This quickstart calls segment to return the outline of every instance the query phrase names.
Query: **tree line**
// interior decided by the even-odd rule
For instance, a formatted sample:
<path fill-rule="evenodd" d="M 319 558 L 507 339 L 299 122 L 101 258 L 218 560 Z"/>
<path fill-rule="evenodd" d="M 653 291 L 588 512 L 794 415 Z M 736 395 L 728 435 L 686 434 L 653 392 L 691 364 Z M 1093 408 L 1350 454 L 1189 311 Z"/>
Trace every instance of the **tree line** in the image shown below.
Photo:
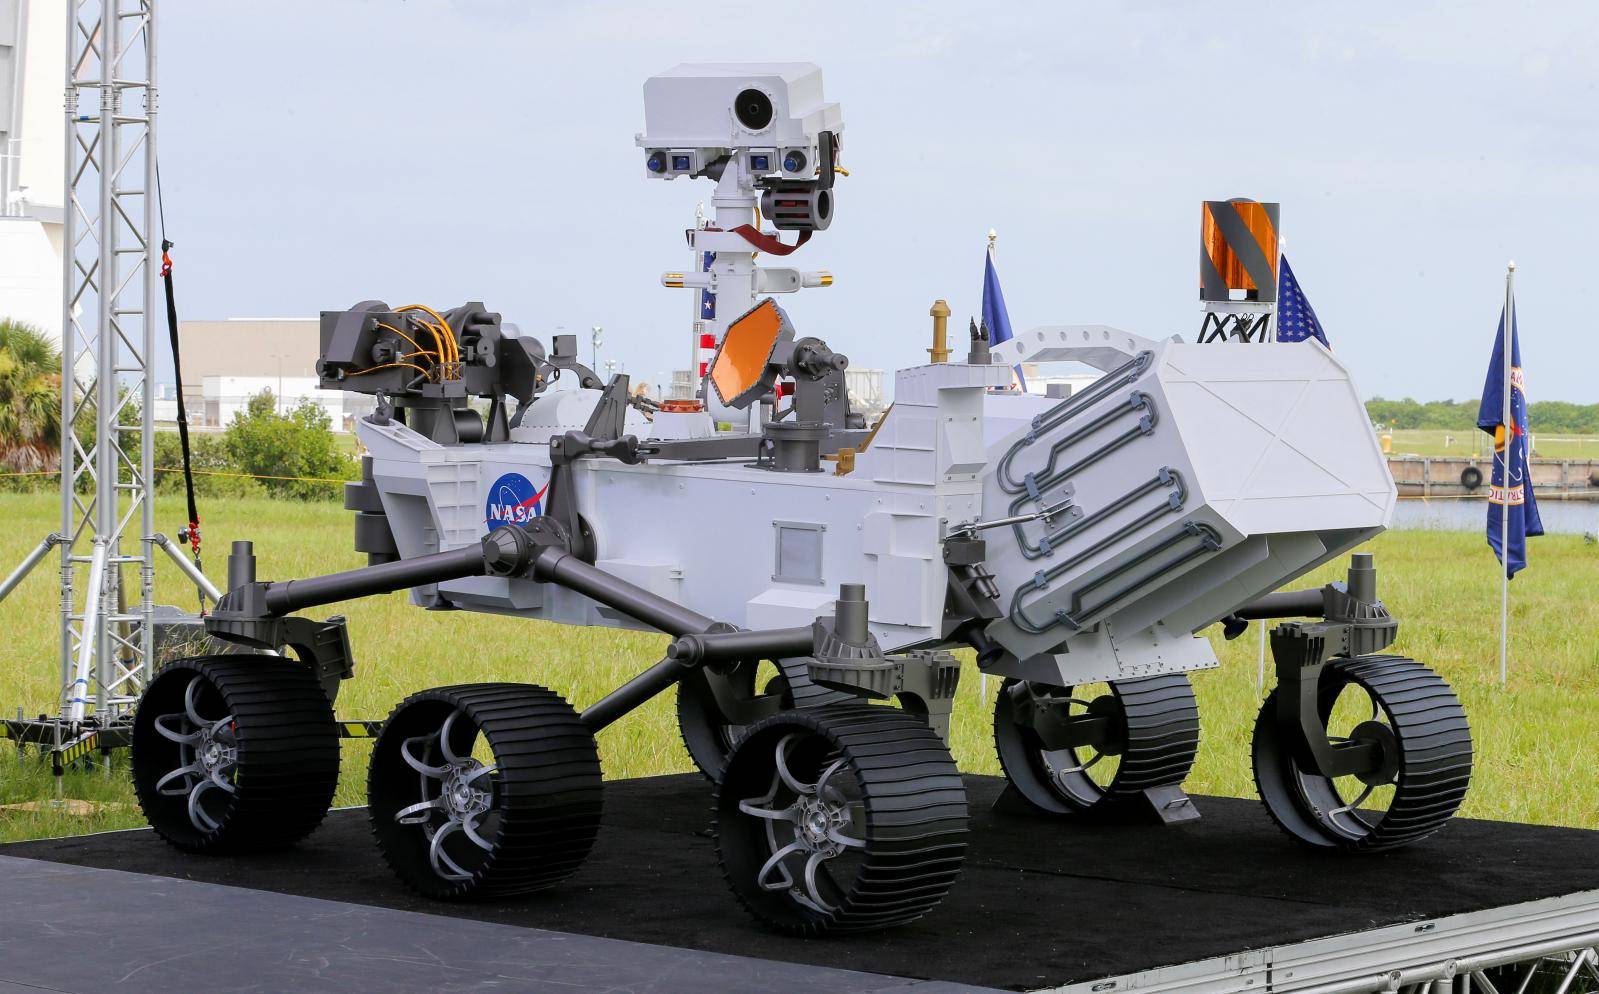
<path fill-rule="evenodd" d="M 1449 400 L 1420 402 L 1410 398 L 1391 400 L 1378 397 L 1366 402 L 1367 413 L 1375 424 L 1398 429 L 1433 429 L 1467 431 L 1475 429 L 1480 400 L 1458 401 Z M 1582 405 L 1564 401 L 1534 401 L 1529 408 L 1529 418 L 1532 429 L 1542 433 L 1599 434 L 1599 404 Z"/>

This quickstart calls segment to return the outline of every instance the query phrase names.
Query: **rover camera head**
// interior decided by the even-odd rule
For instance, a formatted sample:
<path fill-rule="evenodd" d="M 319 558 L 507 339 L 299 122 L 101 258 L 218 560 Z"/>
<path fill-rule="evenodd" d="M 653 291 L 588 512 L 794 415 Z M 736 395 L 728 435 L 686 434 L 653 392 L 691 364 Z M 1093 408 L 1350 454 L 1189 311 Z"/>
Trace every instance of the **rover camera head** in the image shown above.
<path fill-rule="evenodd" d="M 708 175 L 717 178 L 727 162 L 736 158 L 748 175 L 759 179 L 810 180 L 820 167 L 831 166 L 831 146 L 843 128 L 839 106 L 823 99 L 821 69 L 809 63 L 777 63 L 773 64 L 683 64 L 652 77 L 644 85 L 646 129 L 636 136 L 648 177 L 667 179 Z"/>

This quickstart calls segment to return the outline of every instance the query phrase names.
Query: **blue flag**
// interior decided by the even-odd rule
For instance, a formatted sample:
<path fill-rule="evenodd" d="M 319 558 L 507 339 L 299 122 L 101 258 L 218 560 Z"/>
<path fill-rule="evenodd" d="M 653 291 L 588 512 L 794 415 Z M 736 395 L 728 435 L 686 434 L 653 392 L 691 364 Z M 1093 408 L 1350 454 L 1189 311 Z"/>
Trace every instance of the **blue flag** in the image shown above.
<path fill-rule="evenodd" d="M 985 251 L 985 269 L 983 285 L 981 314 L 983 322 L 989 330 L 991 347 L 1014 337 L 996 270 L 992 253 Z M 1014 369 L 1016 386 L 1025 393 L 1026 389 L 1021 367 L 1017 365 Z"/>
<path fill-rule="evenodd" d="M 1544 534 L 1528 469 L 1528 416 L 1515 315 L 1513 308 L 1510 315 L 1511 375 L 1511 425 L 1503 425 L 1503 389 L 1505 316 L 1503 311 L 1480 403 L 1478 428 L 1494 436 L 1495 451 L 1486 524 L 1487 541 L 1511 577 L 1527 566 L 1525 538 Z M 1503 541 L 1500 532 L 1504 507 L 1508 503 L 1508 542 Z"/>
<path fill-rule="evenodd" d="M 1277 342 L 1298 342 L 1314 338 L 1330 349 L 1330 344 L 1314 311 L 1299 285 L 1285 255 L 1281 257 L 1280 266 L 1277 317 Z"/>

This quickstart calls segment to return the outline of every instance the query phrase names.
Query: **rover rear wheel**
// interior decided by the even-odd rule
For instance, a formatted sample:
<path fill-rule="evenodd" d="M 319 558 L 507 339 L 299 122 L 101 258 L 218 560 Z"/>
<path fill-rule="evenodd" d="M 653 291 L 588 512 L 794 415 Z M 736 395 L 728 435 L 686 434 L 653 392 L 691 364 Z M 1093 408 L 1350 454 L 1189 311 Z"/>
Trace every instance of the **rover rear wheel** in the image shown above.
<path fill-rule="evenodd" d="M 155 832 L 173 846 L 193 853 L 245 853 L 279 848 L 299 840 L 319 825 L 329 809 L 339 774 L 339 737 L 330 702 L 308 665 L 279 657 L 255 655 L 222 655 L 175 660 L 164 667 L 149 683 L 136 710 L 131 743 L 132 778 L 140 806 Z"/>
<path fill-rule="evenodd" d="M 1268 695 L 1257 718 L 1252 747 L 1254 774 L 1260 797 L 1274 822 L 1294 839 L 1315 849 L 1353 852 L 1389 849 L 1418 840 L 1437 830 L 1454 814 L 1465 796 L 1471 773 L 1473 744 L 1464 712 L 1448 684 L 1422 664 L 1402 656 L 1374 655 L 1330 660 L 1323 668 L 1318 689 L 1318 708 L 1332 742 L 1363 740 L 1378 746 L 1366 768 L 1346 776 L 1326 777 L 1311 766 L 1292 742 L 1284 742 L 1276 717 L 1278 689 Z"/>
<path fill-rule="evenodd" d="M 919 918 L 938 904 L 958 874 L 966 849 L 967 803 L 964 785 L 947 748 L 924 720 L 894 709 L 856 704 L 784 712 L 753 724 L 731 751 L 713 806 L 719 863 L 736 897 L 758 920 L 778 930 L 801 935 L 886 928 Z"/>
<path fill-rule="evenodd" d="M 994 742 L 1002 768 L 1011 784 L 1034 807 L 1050 814 L 1079 814 L 1122 804 L 1153 788 L 1180 785 L 1188 775 L 1198 749 L 1200 727 L 1196 700 L 1187 674 L 1177 673 L 1088 687 L 1062 688 L 1006 679 L 995 704 Z"/>
<path fill-rule="evenodd" d="M 496 683 L 435 688 L 412 695 L 394 709 L 373 746 L 368 781 L 370 827 L 385 860 L 403 882 L 429 898 L 460 899 L 518 895 L 550 886 L 570 877 L 586 859 L 597 834 L 601 810 L 601 771 L 594 739 L 573 708 L 557 694 L 535 685 Z"/>
<path fill-rule="evenodd" d="M 743 699 L 749 699 L 762 694 L 781 694 L 781 706 L 785 710 L 851 702 L 857 700 L 852 695 L 823 688 L 811 682 L 806 658 L 776 661 L 774 671 L 755 662 L 745 662 L 725 673 L 702 669 L 680 683 L 677 692 L 677 719 L 681 738 L 697 767 L 713 783 L 720 781 L 728 754 L 745 733 L 748 726 L 730 721 L 717 703 L 713 682 L 721 683 L 717 689 Z"/>

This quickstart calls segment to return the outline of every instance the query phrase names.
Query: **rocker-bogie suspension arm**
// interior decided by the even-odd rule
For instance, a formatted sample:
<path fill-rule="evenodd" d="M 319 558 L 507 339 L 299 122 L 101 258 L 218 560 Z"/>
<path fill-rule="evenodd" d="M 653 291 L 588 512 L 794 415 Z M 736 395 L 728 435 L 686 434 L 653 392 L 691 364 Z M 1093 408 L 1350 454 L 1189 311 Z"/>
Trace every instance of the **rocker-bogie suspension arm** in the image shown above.
<path fill-rule="evenodd" d="M 571 552 L 557 528 L 537 525 L 527 528 L 508 526 L 492 530 L 479 545 L 311 578 L 273 582 L 256 581 L 252 543 L 236 541 L 229 559 L 229 590 L 207 624 L 217 635 L 268 647 L 281 639 L 286 614 L 310 607 L 474 576 L 524 577 L 565 587 L 675 637 L 664 658 L 583 711 L 582 718 L 589 728 L 597 732 L 703 666 L 802 656 L 811 653 L 815 636 L 812 626 L 764 631 L 740 631 L 596 568 Z"/>

